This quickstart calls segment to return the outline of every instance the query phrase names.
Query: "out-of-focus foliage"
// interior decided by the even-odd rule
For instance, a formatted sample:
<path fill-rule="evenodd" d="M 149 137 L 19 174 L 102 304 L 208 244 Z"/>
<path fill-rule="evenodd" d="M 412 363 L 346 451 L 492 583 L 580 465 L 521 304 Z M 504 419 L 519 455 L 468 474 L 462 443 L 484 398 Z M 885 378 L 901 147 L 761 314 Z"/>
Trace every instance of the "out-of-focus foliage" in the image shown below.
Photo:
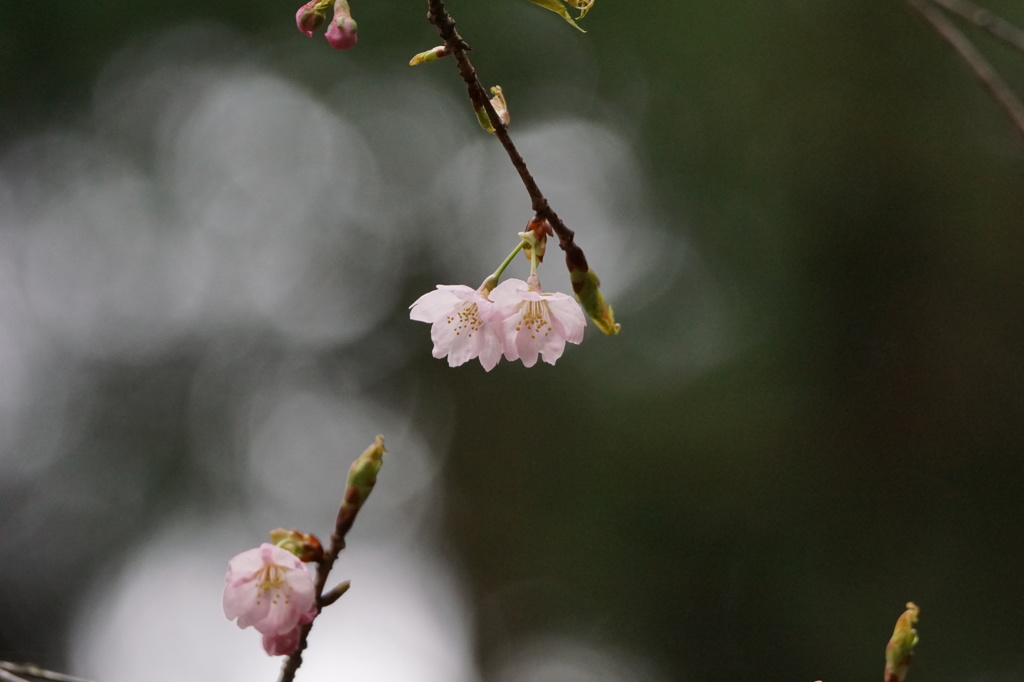
<path fill-rule="evenodd" d="M 571 25 L 581 31 L 585 32 L 576 22 L 571 15 L 567 5 L 561 0 L 530 0 L 532 3 L 554 12 L 560 16 Z M 576 18 L 582 19 L 593 3 L 593 0 L 588 3 L 579 3 L 580 16 Z M 577 3 L 572 3 L 568 6 L 576 6 Z"/>
<path fill-rule="evenodd" d="M 276 2 L 70 3 L 56 22 L 42 21 L 39 4 L 14 0 L 0 23 L 0 557 L 0 658 L 20 659 L 112 680 L 274 676 L 258 647 L 217 644 L 217 663 L 202 649 L 234 626 L 198 631 L 208 576 L 215 613 L 225 560 L 279 526 L 324 533 L 332 526 L 347 464 L 378 431 L 388 434 L 389 461 L 336 569 L 353 587 L 332 611 L 365 614 L 309 645 L 309 679 L 319 679 L 314 657 L 346 653 L 360 680 L 857 680 L 877 677 L 894 610 L 911 598 L 929 614 L 912 672 L 918 680 L 1021 680 L 1024 624 L 1013 607 L 1024 553 L 1010 531 L 1024 513 L 1024 267 L 1024 145 L 962 65 L 901 2 L 786 0 L 772 3 L 668 2 L 644 13 L 633 3 L 603 1 L 588 15 L 586 36 L 519 0 L 449 3 L 484 80 L 501 84 L 515 115 L 512 131 L 538 181 L 584 248 L 625 331 L 609 338 L 593 329 L 553 367 L 450 368 L 432 359 L 425 327 L 407 321 L 407 305 L 438 282 L 476 284 L 491 271 L 531 214 L 526 196 L 493 137 L 481 132 L 450 59 L 409 70 L 409 56 L 438 44 L 419 3 L 353 3 L 360 46 L 342 55 L 296 33 L 293 6 Z M 1019 91 L 1023 58 L 969 30 Z M 149 600 L 179 605 L 178 622 L 122 619 Z M 554 251 L 541 268 L 545 287 L 569 290 Z M 1022 25 L 1020 4 L 994 0 L 987 7 Z M 375 667 L 359 668 L 373 641 L 388 645 Z M 206 666 L 182 667 L 181 649 L 200 651 Z M 175 626 L 195 639 L 165 650 Z"/>

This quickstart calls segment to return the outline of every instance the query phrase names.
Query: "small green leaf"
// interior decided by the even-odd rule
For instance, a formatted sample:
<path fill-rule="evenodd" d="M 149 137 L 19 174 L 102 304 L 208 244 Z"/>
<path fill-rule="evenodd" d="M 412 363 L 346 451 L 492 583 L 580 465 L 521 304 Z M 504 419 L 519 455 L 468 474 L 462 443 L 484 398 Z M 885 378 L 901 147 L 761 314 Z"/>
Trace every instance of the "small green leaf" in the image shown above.
<path fill-rule="evenodd" d="M 578 26 L 569 13 L 566 7 L 558 0 L 529 0 L 534 4 L 550 10 L 560 15 L 570 24 L 582 32 L 586 32 L 585 30 Z"/>

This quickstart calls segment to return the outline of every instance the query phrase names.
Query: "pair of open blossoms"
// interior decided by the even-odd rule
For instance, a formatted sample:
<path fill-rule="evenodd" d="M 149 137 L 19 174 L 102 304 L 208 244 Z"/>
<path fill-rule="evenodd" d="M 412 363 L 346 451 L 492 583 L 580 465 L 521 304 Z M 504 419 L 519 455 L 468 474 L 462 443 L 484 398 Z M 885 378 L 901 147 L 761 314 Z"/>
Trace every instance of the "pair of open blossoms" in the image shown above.
<path fill-rule="evenodd" d="M 410 319 L 430 323 L 434 358 L 446 357 L 453 368 L 477 357 L 485 370 L 489 371 L 504 357 L 510 361 L 521 360 L 526 367 L 532 367 L 539 358 L 552 365 L 564 352 L 566 343 L 579 344 L 582 340 L 586 323 L 585 315 L 577 302 L 567 294 L 542 292 L 537 277 L 532 274 L 528 281 L 508 278 L 488 292 L 484 286 L 477 290 L 464 285 L 438 285 L 437 289 L 422 296 L 410 306 Z"/>

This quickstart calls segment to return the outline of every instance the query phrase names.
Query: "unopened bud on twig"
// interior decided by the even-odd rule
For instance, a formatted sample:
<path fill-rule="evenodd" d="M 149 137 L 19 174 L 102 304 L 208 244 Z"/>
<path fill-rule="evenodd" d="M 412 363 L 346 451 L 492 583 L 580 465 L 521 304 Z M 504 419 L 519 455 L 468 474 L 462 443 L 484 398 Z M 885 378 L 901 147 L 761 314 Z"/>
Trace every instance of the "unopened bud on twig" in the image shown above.
<path fill-rule="evenodd" d="M 382 464 L 382 457 L 385 452 L 383 437 L 379 434 L 374 441 L 352 465 L 349 472 L 348 485 L 349 490 L 346 494 L 345 504 L 351 504 L 358 507 L 365 503 L 371 492 Z"/>
<path fill-rule="evenodd" d="M 912 602 L 907 602 L 906 610 L 898 619 L 892 636 L 886 648 L 885 682 L 904 682 L 908 673 L 915 647 L 919 640 L 918 635 L 913 626 L 918 621 L 919 608 Z"/>
<path fill-rule="evenodd" d="M 418 53 L 410 60 L 409 65 L 414 66 L 435 61 L 447 56 L 451 53 L 446 46 L 441 45 L 424 52 Z"/>
<path fill-rule="evenodd" d="M 336 601 L 347 592 L 351 585 L 350 581 L 346 580 L 330 590 L 321 595 L 320 600 L 320 604 L 321 608 L 328 606 Z"/>
<path fill-rule="evenodd" d="M 385 452 L 383 437 L 379 434 L 375 440 L 351 466 L 348 474 L 347 485 L 336 522 L 335 535 L 342 539 L 351 527 L 357 515 L 369 496 L 376 482 L 377 476 L 382 464 L 382 457 Z"/>
<path fill-rule="evenodd" d="M 617 335 L 621 329 L 621 325 L 615 321 L 612 307 L 605 300 L 599 288 L 600 282 L 595 272 L 591 268 L 585 271 L 572 269 L 569 274 L 574 292 L 585 311 L 599 329 L 607 335 Z"/>
<path fill-rule="evenodd" d="M 296 23 L 299 30 L 307 36 L 312 37 L 313 32 L 323 24 L 326 19 L 326 15 L 322 12 L 315 9 L 314 2 L 301 6 L 296 15 Z"/>
<path fill-rule="evenodd" d="M 355 46 L 357 42 L 357 24 L 352 18 L 350 9 L 347 0 L 336 0 L 334 8 L 334 16 L 329 27 L 326 32 L 325 37 L 334 49 L 349 49 Z"/>
<path fill-rule="evenodd" d="M 311 0 L 298 9 L 296 16 L 296 23 L 299 30 L 307 36 L 311 37 L 314 31 L 324 24 L 326 17 L 326 10 L 332 0 Z"/>

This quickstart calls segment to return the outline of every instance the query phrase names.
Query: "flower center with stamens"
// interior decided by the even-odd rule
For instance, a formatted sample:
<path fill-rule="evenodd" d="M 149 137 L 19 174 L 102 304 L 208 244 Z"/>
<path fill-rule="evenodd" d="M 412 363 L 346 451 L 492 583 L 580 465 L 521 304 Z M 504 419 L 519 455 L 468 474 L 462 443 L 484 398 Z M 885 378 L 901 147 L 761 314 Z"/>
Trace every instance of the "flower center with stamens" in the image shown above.
<path fill-rule="evenodd" d="M 454 325 L 453 330 L 456 335 L 460 335 L 465 331 L 468 337 L 472 337 L 472 334 L 480 329 L 483 323 L 480 318 L 477 303 L 467 302 L 461 305 L 456 311 L 446 317 L 447 324 L 450 326 Z"/>
<path fill-rule="evenodd" d="M 516 327 L 517 333 L 524 327 L 531 332 L 531 338 L 536 338 L 540 333 L 545 336 L 549 335 L 551 328 L 547 313 L 548 312 L 546 303 L 539 301 L 524 301 L 522 308 L 522 315 Z"/>
<path fill-rule="evenodd" d="M 291 590 L 284 578 L 285 568 L 276 564 L 268 563 L 255 572 L 255 582 L 259 596 L 266 594 L 270 596 L 272 603 L 277 603 L 280 598 L 286 604 L 290 602 Z M 257 596 L 257 604 L 261 597 Z"/>

